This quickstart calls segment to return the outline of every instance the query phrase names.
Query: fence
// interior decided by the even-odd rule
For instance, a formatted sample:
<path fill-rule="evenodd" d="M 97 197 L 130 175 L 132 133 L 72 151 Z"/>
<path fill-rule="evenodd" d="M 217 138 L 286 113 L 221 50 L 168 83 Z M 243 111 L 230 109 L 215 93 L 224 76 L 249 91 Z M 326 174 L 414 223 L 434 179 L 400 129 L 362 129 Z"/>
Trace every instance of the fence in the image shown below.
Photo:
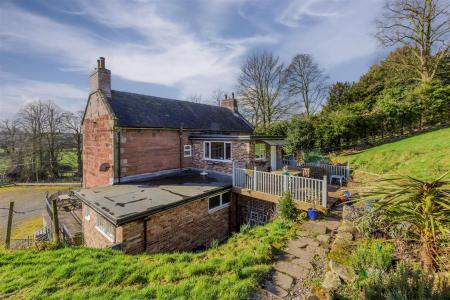
<path fill-rule="evenodd" d="M 331 176 L 342 176 L 347 181 L 350 176 L 350 168 L 348 164 L 346 165 L 334 165 L 319 163 L 303 163 L 298 166 L 300 167 L 319 167 L 325 169 L 326 173 L 330 178 L 331 180 Z"/>
<path fill-rule="evenodd" d="M 233 165 L 233 187 L 243 188 L 268 194 L 278 196 L 282 196 L 284 192 L 291 192 L 294 200 L 321 205 L 326 208 L 327 206 L 327 179 L 326 175 L 322 180 L 296 176 L 280 175 L 261 171 L 238 168 Z"/>

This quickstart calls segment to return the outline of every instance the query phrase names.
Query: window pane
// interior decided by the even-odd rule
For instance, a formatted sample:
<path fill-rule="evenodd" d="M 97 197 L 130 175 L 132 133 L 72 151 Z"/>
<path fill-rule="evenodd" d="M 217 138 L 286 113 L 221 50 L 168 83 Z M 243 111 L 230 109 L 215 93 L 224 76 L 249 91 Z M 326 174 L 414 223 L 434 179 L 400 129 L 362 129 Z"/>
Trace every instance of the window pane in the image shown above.
<path fill-rule="evenodd" d="M 204 148 L 205 158 L 210 158 L 209 147 L 209 142 L 205 142 L 204 144 Z"/>
<path fill-rule="evenodd" d="M 222 142 L 211 142 L 211 159 L 225 160 L 224 159 L 224 143 Z"/>
<path fill-rule="evenodd" d="M 225 153 L 226 153 L 225 158 L 227 160 L 231 160 L 231 143 L 225 143 L 226 150 Z"/>
<path fill-rule="evenodd" d="M 191 145 L 185 145 L 184 148 L 184 156 L 186 157 L 190 157 L 191 155 Z"/>
<path fill-rule="evenodd" d="M 218 196 L 215 196 L 211 198 L 209 198 L 209 209 L 212 209 L 217 207 L 220 206 L 220 195 L 216 195 Z"/>
<path fill-rule="evenodd" d="M 222 205 L 226 204 L 230 202 L 230 194 L 229 192 L 222 195 Z"/>

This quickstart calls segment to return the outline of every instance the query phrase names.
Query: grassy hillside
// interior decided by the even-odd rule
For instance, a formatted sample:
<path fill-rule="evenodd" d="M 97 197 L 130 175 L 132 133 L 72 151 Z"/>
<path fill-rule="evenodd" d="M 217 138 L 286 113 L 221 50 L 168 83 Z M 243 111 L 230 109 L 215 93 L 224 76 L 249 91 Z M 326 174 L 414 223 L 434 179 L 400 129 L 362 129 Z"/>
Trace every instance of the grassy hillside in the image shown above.
<path fill-rule="evenodd" d="M 426 133 L 411 137 L 398 141 L 374 147 L 359 153 L 347 155 L 341 155 L 332 159 L 341 162 L 349 161 L 352 169 L 362 170 L 379 174 L 393 174 L 398 173 L 415 177 L 424 180 L 431 179 L 442 174 L 450 169 L 450 128 L 446 128 Z"/>
<path fill-rule="evenodd" d="M 66 248 L 42 251 L 32 251 L 0 252 L 0 297 L 9 296 L 14 299 L 145 299 L 151 298 L 166 299 L 247 299 L 253 290 L 257 288 L 261 282 L 271 269 L 270 262 L 275 249 L 280 247 L 290 234 L 290 226 L 279 220 L 262 227 L 253 228 L 244 233 L 236 234 L 224 244 L 200 253 L 182 253 L 128 256 L 114 250 L 100 250 L 84 248 Z"/>

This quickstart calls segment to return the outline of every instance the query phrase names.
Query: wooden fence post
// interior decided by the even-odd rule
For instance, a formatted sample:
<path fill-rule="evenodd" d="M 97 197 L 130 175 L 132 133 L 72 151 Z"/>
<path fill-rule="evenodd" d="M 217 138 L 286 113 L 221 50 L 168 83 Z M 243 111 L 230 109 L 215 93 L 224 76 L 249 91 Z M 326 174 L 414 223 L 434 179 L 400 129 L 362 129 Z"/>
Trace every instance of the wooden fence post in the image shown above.
<path fill-rule="evenodd" d="M 327 180 L 327 176 L 326 175 L 323 177 L 322 186 L 322 206 L 325 208 L 327 208 L 327 188 L 328 184 Z"/>
<path fill-rule="evenodd" d="M 54 242 L 58 243 L 60 242 L 59 233 L 59 224 L 57 208 L 57 203 L 56 199 L 52 199 L 52 208 L 53 226 L 53 238 Z"/>
<path fill-rule="evenodd" d="M 12 222 L 14 206 L 14 202 L 10 202 L 9 209 L 7 225 L 6 238 L 5 243 L 5 247 L 6 249 L 10 249 L 10 243 L 12 226 Z"/>

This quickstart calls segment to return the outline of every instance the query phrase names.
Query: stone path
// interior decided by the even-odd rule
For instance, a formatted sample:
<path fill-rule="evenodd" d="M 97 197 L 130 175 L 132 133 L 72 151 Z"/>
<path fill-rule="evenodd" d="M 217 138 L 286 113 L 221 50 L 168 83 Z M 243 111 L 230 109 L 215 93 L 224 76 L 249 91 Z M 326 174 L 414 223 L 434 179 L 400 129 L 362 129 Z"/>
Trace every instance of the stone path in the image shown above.
<path fill-rule="evenodd" d="M 326 260 L 326 255 L 329 250 L 331 241 L 336 233 L 340 223 L 339 219 L 334 218 L 315 221 L 307 221 L 302 224 L 301 230 L 297 232 L 297 237 L 290 241 L 282 254 L 277 256 L 273 265 L 273 271 L 269 280 L 265 282 L 262 288 L 254 298 L 267 300 L 272 299 L 303 299 L 309 295 L 309 285 L 308 280 L 323 277 Z"/>

